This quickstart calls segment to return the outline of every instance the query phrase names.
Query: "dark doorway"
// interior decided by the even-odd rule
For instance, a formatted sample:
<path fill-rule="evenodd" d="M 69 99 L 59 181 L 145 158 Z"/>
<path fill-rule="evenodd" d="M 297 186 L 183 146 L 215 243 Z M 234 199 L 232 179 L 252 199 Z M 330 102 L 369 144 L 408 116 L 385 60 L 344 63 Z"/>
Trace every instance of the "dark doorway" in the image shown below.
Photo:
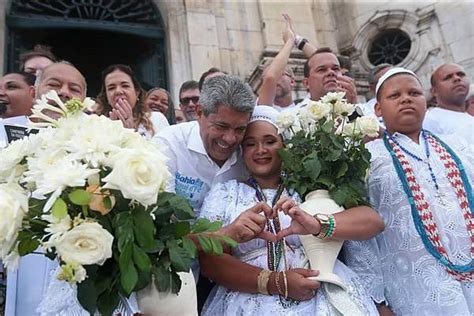
<path fill-rule="evenodd" d="M 155 86 L 166 86 L 164 80 L 166 73 L 157 73 L 165 69 L 156 65 L 152 71 L 157 74 L 147 74 L 143 72 L 142 63 L 158 64 L 160 60 L 156 53 L 162 49 L 156 39 L 143 38 L 133 35 L 96 30 L 56 29 L 37 29 L 33 30 L 21 29 L 15 31 L 15 36 L 21 40 L 23 47 L 30 49 L 36 44 L 42 44 L 50 46 L 57 57 L 68 61 L 75 65 L 84 75 L 88 83 L 88 95 L 93 97 L 98 94 L 101 84 L 101 71 L 109 65 L 119 63 L 130 65 L 141 80 L 145 89 Z"/>
<path fill-rule="evenodd" d="M 164 33 L 160 14 L 151 0 L 102 0 L 98 1 L 78 0 L 65 0 L 61 1 L 49 0 L 42 1 L 28 0 L 11 0 L 6 16 L 7 32 L 6 71 L 19 70 L 18 57 L 22 52 L 30 50 L 37 44 L 49 45 L 57 57 L 73 63 L 84 75 L 88 83 L 88 96 L 95 97 L 100 89 L 101 72 L 109 65 L 117 63 L 127 64 L 131 66 L 145 89 L 157 86 L 167 88 L 167 81 L 164 39 Z"/>

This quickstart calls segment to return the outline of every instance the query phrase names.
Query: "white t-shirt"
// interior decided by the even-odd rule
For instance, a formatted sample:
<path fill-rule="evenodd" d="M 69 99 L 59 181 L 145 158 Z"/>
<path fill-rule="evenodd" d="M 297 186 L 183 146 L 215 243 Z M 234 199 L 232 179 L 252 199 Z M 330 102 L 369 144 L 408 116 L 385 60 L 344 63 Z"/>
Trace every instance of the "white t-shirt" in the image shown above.
<path fill-rule="evenodd" d="M 428 110 L 423 123 L 423 127 L 428 130 L 439 136 L 454 134 L 457 137 L 461 137 L 471 143 L 474 143 L 474 117 L 464 112 L 458 112 L 436 107 Z"/>
<path fill-rule="evenodd" d="M 290 111 L 296 112 L 300 107 L 299 103 L 298 105 L 293 102 L 289 105 L 285 107 L 281 107 L 277 105 L 274 104 L 273 107 L 274 108 L 279 112 L 281 113 L 288 112 L 292 112 Z"/>
<path fill-rule="evenodd" d="M 169 124 L 165 116 L 160 112 L 156 112 L 152 111 L 151 114 L 150 119 L 152 123 L 154 129 L 155 135 L 160 131 L 165 128 L 169 126 Z M 138 134 L 139 133 L 147 139 L 149 140 L 150 139 L 154 137 L 152 136 L 150 131 L 146 130 L 146 128 L 141 124 L 140 124 L 137 129 Z"/>
<path fill-rule="evenodd" d="M 222 167 L 218 166 L 207 153 L 200 135 L 200 129 L 197 121 L 192 121 L 184 123 L 170 126 L 155 134 L 154 140 L 165 146 L 164 153 L 169 157 L 168 166 L 172 176 L 167 185 L 166 191 L 175 193 L 188 199 L 198 215 L 203 201 L 209 190 L 214 184 L 224 182 L 233 179 L 246 179 L 247 173 L 242 160 L 240 149 L 234 152 L 227 160 Z"/>

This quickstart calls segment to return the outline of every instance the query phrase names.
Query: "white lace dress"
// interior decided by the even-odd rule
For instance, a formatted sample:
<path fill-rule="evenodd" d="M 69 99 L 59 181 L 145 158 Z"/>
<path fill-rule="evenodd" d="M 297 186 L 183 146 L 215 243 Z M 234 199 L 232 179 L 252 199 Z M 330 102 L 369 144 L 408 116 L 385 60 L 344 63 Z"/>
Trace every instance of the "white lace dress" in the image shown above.
<path fill-rule="evenodd" d="M 281 307 L 278 296 L 272 296 L 257 294 L 251 294 L 233 291 L 221 286 L 216 286 L 206 302 L 202 315 L 256 315 L 260 316 L 269 315 L 338 315 L 328 303 L 323 290 L 319 290 L 315 298 L 311 300 L 301 302 L 288 308 Z M 213 220 L 221 220 L 224 225 L 228 225 L 239 216 L 242 212 L 251 207 L 257 202 L 254 189 L 243 183 L 232 180 L 227 182 L 218 184 L 212 188 L 203 205 L 200 216 Z M 357 276 L 341 262 L 336 261 L 335 271 L 347 284 L 350 297 L 358 305 L 365 315 L 378 315 L 373 302 L 359 283 Z M 260 239 L 255 239 L 246 243 L 240 244 L 234 251 L 234 256 L 251 265 L 267 269 L 267 259 L 266 242 Z M 298 236 L 291 236 L 286 239 L 292 246 L 296 252 L 286 250 L 288 265 L 288 269 L 306 267 L 306 259 Z M 290 225 L 290 218 L 281 213 L 280 218 L 282 229 Z M 267 200 L 271 202 L 276 193 L 276 190 L 264 190 Z"/>
<path fill-rule="evenodd" d="M 370 200 L 374 207 L 385 221 L 385 230 L 375 238 L 368 241 L 348 241 L 344 245 L 346 264 L 357 273 L 376 302 L 387 301 L 391 309 L 398 315 L 474 315 L 474 286 L 473 282 L 461 283 L 449 276 L 442 265 L 430 254 L 426 250 L 413 222 L 409 203 L 392 162 L 392 158 L 380 139 L 369 143 L 368 147 L 372 155 L 370 173 L 368 181 Z M 444 167 L 431 149 L 430 161 L 440 189 L 444 193 L 443 202 L 435 197 L 436 193 L 427 164 L 418 161 L 405 154 L 416 174 L 417 180 L 430 204 L 443 244 L 446 248 L 450 257 L 458 264 L 467 264 L 470 260 L 470 240 L 458 201 L 452 188 L 446 177 Z M 448 144 L 456 144 L 457 153 L 463 163 L 472 184 L 474 184 L 472 146 L 459 139 Z M 404 135 L 396 133 L 394 136 L 400 144 L 419 157 L 426 157 L 424 142 L 421 138 L 419 146 Z"/>

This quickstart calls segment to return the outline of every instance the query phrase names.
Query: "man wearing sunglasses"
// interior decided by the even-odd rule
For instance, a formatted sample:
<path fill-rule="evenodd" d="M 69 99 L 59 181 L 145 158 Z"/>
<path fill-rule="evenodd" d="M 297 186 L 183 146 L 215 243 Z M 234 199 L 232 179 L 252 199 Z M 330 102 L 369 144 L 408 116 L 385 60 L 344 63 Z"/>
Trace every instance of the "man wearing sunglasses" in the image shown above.
<path fill-rule="evenodd" d="M 198 104 L 200 95 L 199 86 L 198 82 L 194 81 L 195 80 L 191 80 L 183 83 L 180 89 L 179 93 L 180 107 L 187 121 L 192 121 L 197 120 L 196 108 Z"/>

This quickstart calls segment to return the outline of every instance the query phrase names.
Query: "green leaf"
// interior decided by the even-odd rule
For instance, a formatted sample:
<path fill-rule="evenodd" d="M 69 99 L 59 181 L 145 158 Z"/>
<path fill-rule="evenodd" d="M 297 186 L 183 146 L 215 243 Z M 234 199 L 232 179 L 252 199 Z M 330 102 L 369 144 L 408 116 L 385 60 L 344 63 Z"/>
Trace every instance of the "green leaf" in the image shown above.
<path fill-rule="evenodd" d="M 174 214 L 178 219 L 183 220 L 195 219 L 195 214 L 193 209 L 190 205 L 188 200 L 180 196 L 177 196 L 177 195 L 170 199 L 170 203 L 174 209 Z"/>
<path fill-rule="evenodd" d="M 136 265 L 141 271 L 148 272 L 151 270 L 151 262 L 149 256 L 139 247 L 135 245 L 133 245 L 133 260 Z"/>
<path fill-rule="evenodd" d="M 119 257 L 119 265 L 121 277 L 121 284 L 124 291 L 128 296 L 132 292 L 138 280 L 138 275 L 135 267 L 132 260 L 132 243 L 128 242 L 130 243 L 125 244 L 124 248 Z"/>
<path fill-rule="evenodd" d="M 311 155 L 307 156 L 307 157 L 303 162 L 303 164 L 306 175 L 313 179 L 319 178 L 318 177 L 321 171 L 321 164 L 317 156 L 316 152 L 313 152 Z"/>
<path fill-rule="evenodd" d="M 99 295 L 97 303 L 97 307 L 101 315 L 113 315 L 114 310 L 117 308 L 120 301 L 120 297 L 118 294 L 118 289 L 111 289 L 113 290 L 103 292 L 103 293 Z"/>
<path fill-rule="evenodd" d="M 182 282 L 178 274 L 176 273 L 172 273 L 171 276 L 171 289 L 172 293 L 173 293 L 177 294 L 181 288 L 182 284 Z"/>
<path fill-rule="evenodd" d="M 155 285 L 159 292 L 167 292 L 170 290 L 171 282 L 171 272 L 166 269 L 162 266 L 157 266 L 152 268 L 152 272 L 155 279 L 154 281 Z"/>
<path fill-rule="evenodd" d="M 331 120 L 327 120 L 322 126 L 322 130 L 326 133 L 332 133 L 333 125 L 334 127 L 334 122 Z"/>
<path fill-rule="evenodd" d="M 210 221 L 207 219 L 203 218 L 199 218 L 192 226 L 191 228 L 191 232 L 195 234 L 200 233 L 207 231 L 210 225 Z"/>
<path fill-rule="evenodd" d="M 31 253 L 39 247 L 40 243 L 38 240 L 32 238 L 28 239 L 21 239 L 18 245 L 18 252 L 20 256 L 24 256 L 30 253 Z"/>
<path fill-rule="evenodd" d="M 91 194 L 83 189 L 76 189 L 68 194 L 69 199 L 73 204 L 82 206 L 83 205 L 88 205 L 91 199 Z"/>
<path fill-rule="evenodd" d="M 210 240 L 207 236 L 199 234 L 198 236 L 197 234 L 197 238 L 200 244 L 202 250 L 207 253 L 212 253 L 213 248 Z"/>
<path fill-rule="evenodd" d="M 61 219 L 67 216 L 68 212 L 67 211 L 67 206 L 65 202 L 62 198 L 57 198 L 52 207 L 52 211 L 51 214 L 58 219 Z"/>
<path fill-rule="evenodd" d="M 213 253 L 216 255 L 222 255 L 223 253 L 223 248 L 221 242 L 215 238 L 211 237 L 210 236 L 210 240 L 212 245 Z"/>
<path fill-rule="evenodd" d="M 92 315 L 94 314 L 97 308 L 97 300 L 98 296 L 94 282 L 95 279 L 92 274 L 88 273 L 94 268 L 90 266 L 89 267 L 85 267 L 87 271 L 88 277 L 82 282 L 77 284 L 77 296 L 78 300 L 82 307 Z"/>
<path fill-rule="evenodd" d="M 347 163 L 344 161 L 342 161 L 342 163 L 336 175 L 336 178 L 339 178 L 345 175 L 348 169 L 349 168 Z"/>
<path fill-rule="evenodd" d="M 222 222 L 220 221 L 213 221 L 215 222 L 210 222 L 210 224 L 207 230 L 207 232 L 215 232 L 219 230 L 222 226 Z"/>
<path fill-rule="evenodd" d="M 191 231 L 189 222 L 177 222 L 175 226 L 175 237 L 179 238 L 185 236 L 191 232 L 189 231 Z"/>
<path fill-rule="evenodd" d="M 113 226 L 115 229 L 115 235 L 118 241 L 118 248 L 121 253 L 124 247 L 128 243 L 132 243 L 134 240 L 134 236 L 133 223 L 131 215 L 129 212 L 123 212 L 116 215 L 113 220 Z"/>
<path fill-rule="evenodd" d="M 194 259 L 190 256 L 188 251 L 180 247 L 175 243 L 170 243 L 168 244 L 169 248 L 169 253 L 172 266 L 177 270 L 175 271 L 180 271 L 187 272 L 190 268 L 193 260 Z"/>
<path fill-rule="evenodd" d="M 193 241 L 188 238 L 184 237 L 182 240 L 182 246 L 189 254 L 192 258 L 195 258 L 197 253 L 197 249 Z"/>
<path fill-rule="evenodd" d="M 135 239 L 140 246 L 145 249 L 151 249 L 155 246 L 154 239 L 155 227 L 153 219 L 149 213 L 144 210 L 140 209 L 136 209 L 132 212 L 134 227 L 133 225 Z"/>

